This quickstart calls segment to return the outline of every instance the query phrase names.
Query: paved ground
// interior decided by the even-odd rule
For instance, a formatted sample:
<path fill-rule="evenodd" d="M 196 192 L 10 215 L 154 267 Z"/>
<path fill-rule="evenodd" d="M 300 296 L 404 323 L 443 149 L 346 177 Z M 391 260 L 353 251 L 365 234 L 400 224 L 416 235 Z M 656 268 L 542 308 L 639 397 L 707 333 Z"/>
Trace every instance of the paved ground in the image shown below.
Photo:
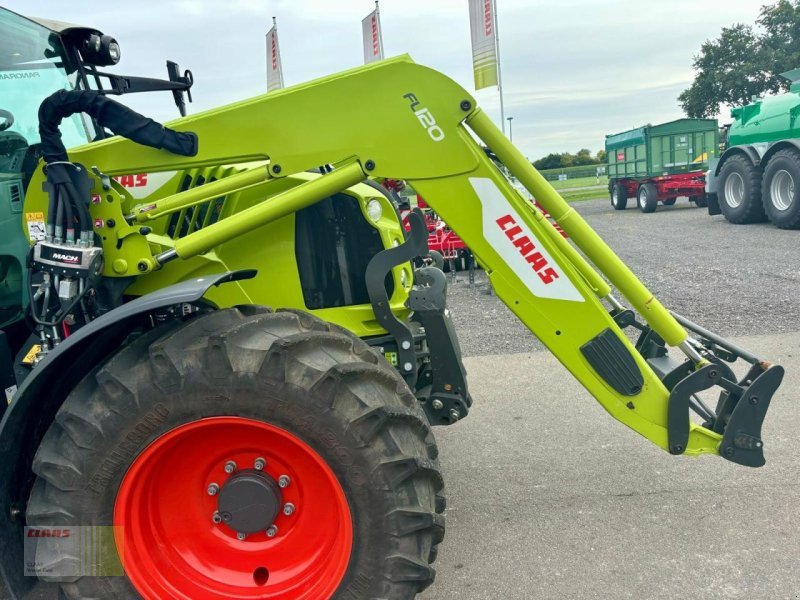
<path fill-rule="evenodd" d="M 453 427 L 436 429 L 448 490 L 447 535 L 439 552 L 437 581 L 422 597 L 426 600 L 477 599 L 545 599 L 549 600 L 634 599 L 663 600 L 679 598 L 777 600 L 800 598 L 800 535 L 798 521 L 800 502 L 800 415 L 796 401 L 800 375 L 800 335 L 794 333 L 738 339 L 742 344 L 787 366 L 787 377 L 774 400 L 764 430 L 767 465 L 759 469 L 743 468 L 713 456 L 694 458 L 669 456 L 608 416 L 548 352 L 467 358 L 475 404 L 469 418 Z"/>
<path fill-rule="evenodd" d="M 604 199 L 574 205 L 668 306 L 724 334 L 734 336 L 743 345 L 787 367 L 787 373 L 764 428 L 768 465 L 754 471 L 714 457 L 672 458 L 612 419 L 540 345 L 486 288 L 469 289 L 464 280 L 451 286 L 450 303 L 465 353 L 475 404 L 468 420 L 437 432 L 448 489 L 447 536 L 439 553 L 437 582 L 423 595 L 424 600 L 477 599 L 671 599 L 676 598 L 788 600 L 800 599 L 800 435 L 800 412 L 795 401 L 800 377 L 800 232 L 778 230 L 766 225 L 736 227 L 684 204 L 646 216 L 635 209 L 616 214 Z"/>

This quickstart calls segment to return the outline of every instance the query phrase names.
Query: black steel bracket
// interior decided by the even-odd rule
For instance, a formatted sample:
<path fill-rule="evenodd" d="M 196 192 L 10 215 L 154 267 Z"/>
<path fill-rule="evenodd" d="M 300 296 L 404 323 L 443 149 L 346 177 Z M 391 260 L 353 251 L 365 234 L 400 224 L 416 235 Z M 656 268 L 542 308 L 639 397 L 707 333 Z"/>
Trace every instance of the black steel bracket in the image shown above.
<path fill-rule="evenodd" d="M 395 316 L 391 309 L 385 283 L 386 277 L 395 266 L 411 261 L 415 257 L 427 254 L 427 231 L 422 217 L 413 211 L 409 216 L 410 234 L 405 242 L 395 247 L 383 250 L 374 256 L 368 264 L 365 276 L 366 285 L 371 304 L 378 322 L 397 342 L 398 370 L 408 384 L 413 389 L 418 376 L 416 357 L 413 335 L 409 327 Z"/>
<path fill-rule="evenodd" d="M 763 441 L 761 437 L 761 428 L 772 398 L 783 378 L 784 370 L 781 366 L 774 365 L 768 367 L 754 379 L 734 405 L 730 413 L 720 447 L 720 454 L 728 460 L 745 466 L 758 467 L 765 464 L 763 453 Z M 727 399 L 732 400 L 730 394 Z"/>
<path fill-rule="evenodd" d="M 446 308 L 446 293 L 447 285 L 445 273 L 435 267 L 423 267 L 415 271 L 415 284 L 409 297 L 408 305 L 413 311 L 413 318 L 423 326 L 430 356 L 431 383 L 418 390 L 416 394 L 421 402 L 431 425 L 444 425 L 451 424 L 465 417 L 472 403 L 467 386 L 466 371 L 463 365 L 460 348 L 450 315 Z"/>

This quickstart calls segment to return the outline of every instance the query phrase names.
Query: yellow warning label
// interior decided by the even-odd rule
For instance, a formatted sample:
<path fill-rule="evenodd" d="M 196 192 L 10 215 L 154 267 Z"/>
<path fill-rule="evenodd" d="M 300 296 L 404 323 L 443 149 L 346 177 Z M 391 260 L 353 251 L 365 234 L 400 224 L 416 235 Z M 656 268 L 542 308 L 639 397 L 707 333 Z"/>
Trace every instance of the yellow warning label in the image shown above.
<path fill-rule="evenodd" d="M 26 221 L 30 222 L 33 221 L 44 221 L 44 212 L 25 212 Z"/>
<path fill-rule="evenodd" d="M 30 349 L 21 362 L 26 365 L 33 365 L 35 361 L 36 356 L 41 352 L 42 346 L 38 344 L 34 344 Z"/>

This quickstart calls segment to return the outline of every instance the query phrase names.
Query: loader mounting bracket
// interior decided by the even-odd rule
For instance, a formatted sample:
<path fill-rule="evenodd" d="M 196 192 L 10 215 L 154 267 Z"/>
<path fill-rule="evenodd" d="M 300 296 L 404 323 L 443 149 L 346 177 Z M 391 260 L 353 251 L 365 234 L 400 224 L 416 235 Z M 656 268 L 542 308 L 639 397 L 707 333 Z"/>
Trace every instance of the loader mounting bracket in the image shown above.
<path fill-rule="evenodd" d="M 410 234 L 406 241 L 400 245 L 377 253 L 368 263 L 365 275 L 367 290 L 375 316 L 380 325 L 393 337 L 397 345 L 397 366 L 400 373 L 412 390 L 417 380 L 417 367 L 413 336 L 409 327 L 395 316 L 390 305 L 385 283 L 386 278 L 392 268 L 420 256 L 427 254 L 427 231 L 422 217 L 413 211 L 409 216 Z"/>

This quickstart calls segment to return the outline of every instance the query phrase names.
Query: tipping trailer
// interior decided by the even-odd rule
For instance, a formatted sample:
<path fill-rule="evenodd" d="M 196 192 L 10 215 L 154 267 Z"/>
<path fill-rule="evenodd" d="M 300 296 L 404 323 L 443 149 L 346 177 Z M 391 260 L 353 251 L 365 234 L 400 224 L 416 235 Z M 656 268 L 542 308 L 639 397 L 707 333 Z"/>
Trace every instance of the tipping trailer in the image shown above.
<path fill-rule="evenodd" d="M 775 226 L 785 229 L 800 229 L 800 127 L 800 68 L 780 75 L 791 82 L 790 91 L 784 94 L 758 99 L 747 105 L 733 109 L 730 114 L 734 119 L 728 130 L 726 149 L 719 159 L 711 160 L 707 180 L 708 209 L 710 214 L 723 214 L 728 221 L 737 224 L 760 222 L 769 219 Z"/>
<path fill-rule="evenodd" d="M 612 206 L 617 210 L 625 210 L 629 198 L 635 197 L 641 211 L 647 213 L 654 212 L 659 202 L 668 205 L 674 204 L 678 197 L 685 196 L 699 206 L 705 206 L 705 172 L 710 160 L 718 155 L 718 122 L 713 119 L 680 119 L 658 125 L 647 125 L 634 129 L 606 136 L 605 146 L 609 178 L 608 187 Z"/>

